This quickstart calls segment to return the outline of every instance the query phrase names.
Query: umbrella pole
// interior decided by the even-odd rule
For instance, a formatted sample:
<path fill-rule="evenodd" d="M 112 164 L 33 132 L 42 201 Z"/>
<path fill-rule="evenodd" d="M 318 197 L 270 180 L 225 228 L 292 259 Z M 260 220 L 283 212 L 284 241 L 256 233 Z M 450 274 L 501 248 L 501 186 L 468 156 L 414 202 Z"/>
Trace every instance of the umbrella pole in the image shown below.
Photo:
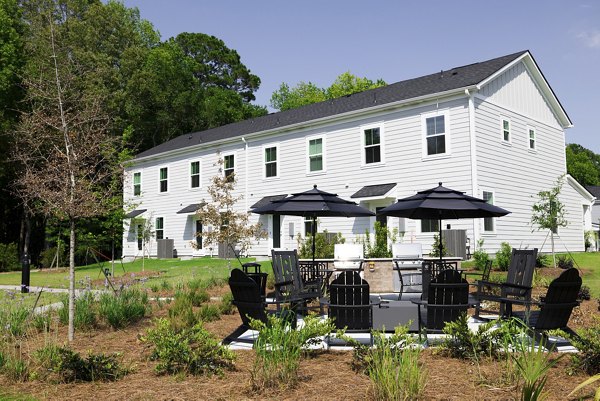
<path fill-rule="evenodd" d="M 440 263 L 444 262 L 443 261 L 443 251 L 442 232 L 442 220 L 440 217 L 439 222 L 439 251 Z"/>
<path fill-rule="evenodd" d="M 315 252 L 316 246 L 315 247 L 316 236 L 316 217 L 317 216 L 313 215 L 312 220 L 312 225 L 311 229 L 312 233 L 312 258 L 313 264 L 314 266 L 315 258 Z"/>

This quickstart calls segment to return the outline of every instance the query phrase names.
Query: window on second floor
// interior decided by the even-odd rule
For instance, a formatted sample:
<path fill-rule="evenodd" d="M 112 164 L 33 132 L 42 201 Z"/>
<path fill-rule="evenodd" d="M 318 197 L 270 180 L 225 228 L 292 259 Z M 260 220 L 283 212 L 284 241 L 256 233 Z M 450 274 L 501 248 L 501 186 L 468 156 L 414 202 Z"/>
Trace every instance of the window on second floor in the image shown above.
<path fill-rule="evenodd" d="M 370 164 L 381 163 L 382 159 L 381 140 L 381 133 L 379 127 L 363 129 L 364 143 L 364 164 Z"/>
<path fill-rule="evenodd" d="M 231 177 L 233 180 L 233 176 L 235 168 L 235 161 L 234 156 L 235 155 L 231 154 L 229 155 L 225 155 L 223 158 L 223 169 L 225 177 Z"/>
<path fill-rule="evenodd" d="M 508 142 L 512 141 L 511 140 L 511 134 L 510 121 L 506 119 L 502 119 L 502 137 L 503 141 Z"/>
<path fill-rule="evenodd" d="M 200 186 L 200 162 L 198 161 L 194 161 L 190 163 L 190 188 L 199 188 Z"/>
<path fill-rule="evenodd" d="M 423 233 L 427 233 L 431 232 L 435 233 L 439 232 L 439 220 L 435 220 L 435 219 L 430 220 L 424 219 L 426 220 L 421 220 L 421 232 Z"/>
<path fill-rule="evenodd" d="M 136 196 L 140 196 L 141 194 L 141 172 L 135 172 L 133 175 L 133 195 Z"/>
<path fill-rule="evenodd" d="M 264 148 L 265 178 L 277 177 L 277 147 L 273 146 Z"/>
<path fill-rule="evenodd" d="M 447 152 L 446 145 L 446 115 L 444 114 L 425 118 L 426 134 L 426 155 L 432 155 L 443 154 Z"/>
<path fill-rule="evenodd" d="M 168 190 L 168 167 L 164 167 L 159 169 L 159 192 L 167 192 Z"/>
<path fill-rule="evenodd" d="M 324 145 L 323 138 L 308 139 L 308 172 L 319 172 L 324 170 Z"/>
<path fill-rule="evenodd" d="M 531 128 L 528 129 L 528 133 L 529 149 L 531 150 L 535 150 L 536 148 L 536 134 L 535 129 Z"/>
<path fill-rule="evenodd" d="M 494 222 L 494 218 L 489 217 L 491 218 L 484 218 L 483 221 L 483 231 L 486 232 L 493 232 L 495 231 Z M 484 200 L 489 204 L 493 205 L 494 203 L 494 196 L 493 192 L 489 191 L 483 191 L 482 196 L 483 200 Z"/>
<path fill-rule="evenodd" d="M 157 240 L 165 238 L 164 237 L 164 218 L 162 217 L 157 217 L 155 221 L 155 235 Z"/>

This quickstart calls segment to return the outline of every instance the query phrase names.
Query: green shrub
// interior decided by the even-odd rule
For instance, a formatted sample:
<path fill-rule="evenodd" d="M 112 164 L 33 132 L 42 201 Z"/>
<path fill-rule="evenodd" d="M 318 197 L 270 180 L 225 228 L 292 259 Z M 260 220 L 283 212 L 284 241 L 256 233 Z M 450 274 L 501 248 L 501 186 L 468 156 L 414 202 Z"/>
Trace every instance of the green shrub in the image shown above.
<path fill-rule="evenodd" d="M 77 329 L 89 329 L 97 326 L 97 321 L 96 302 L 92 293 L 87 291 L 78 296 L 75 300 L 74 327 Z M 68 325 L 68 295 L 64 295 L 61 299 L 63 306 L 62 308 L 58 309 L 59 322 L 64 325 Z"/>
<path fill-rule="evenodd" d="M 108 293 L 103 293 L 100 298 L 99 303 L 99 315 L 106 320 L 113 329 L 119 329 L 136 322 L 142 319 L 146 314 L 148 310 L 148 298 L 147 293 L 135 288 L 125 289 L 118 294 Z"/>
<path fill-rule="evenodd" d="M 573 368 L 584 372 L 589 375 L 594 375 L 600 373 L 600 317 L 594 315 L 594 323 L 592 327 L 579 330 L 578 329 L 577 336 L 569 337 L 571 342 L 580 352 L 571 355 Z"/>
<path fill-rule="evenodd" d="M 233 303 L 233 296 L 231 292 L 229 292 L 222 296 L 222 297 L 221 301 L 219 305 L 220 313 L 226 315 L 233 314 L 235 310 L 235 306 Z"/>
<path fill-rule="evenodd" d="M 251 328 L 260 331 L 255 343 L 256 357 L 251 375 L 251 379 L 254 389 L 259 390 L 276 387 L 293 387 L 298 379 L 298 369 L 303 347 L 320 341 L 316 337 L 328 335 L 334 328 L 333 323 L 328 319 L 322 322 L 318 316 L 310 315 L 305 318 L 305 325 L 300 328 L 293 329 L 293 322 L 286 316 L 279 317 L 270 315 L 267 323 L 255 320 L 251 321 Z"/>
<path fill-rule="evenodd" d="M 179 299 L 187 299 L 193 306 L 198 307 L 204 303 L 209 301 L 210 297 L 208 293 L 203 289 L 197 289 L 177 290 L 174 297 L 176 302 Z"/>
<path fill-rule="evenodd" d="M 214 321 L 220 319 L 221 314 L 220 310 L 218 306 L 209 304 L 204 304 L 206 305 L 202 305 L 198 313 L 199 319 L 205 322 L 209 322 Z"/>
<path fill-rule="evenodd" d="M 536 267 L 546 267 L 550 265 L 550 261 L 548 255 L 542 253 L 538 253 L 536 257 Z"/>
<path fill-rule="evenodd" d="M 475 263 L 475 266 L 476 270 L 480 270 L 484 269 L 484 268 L 490 259 L 490 256 L 483 250 L 483 246 L 484 240 L 480 239 L 477 244 L 477 248 L 476 249 L 474 253 L 473 251 L 472 257 Z"/>
<path fill-rule="evenodd" d="M 43 268 L 50 268 L 54 262 L 54 267 L 63 267 L 68 265 L 68 258 L 67 247 L 63 244 L 61 244 L 60 249 L 58 265 L 55 259 L 57 254 L 57 247 L 51 247 L 46 249 L 41 252 L 40 257 L 40 262 Z"/>
<path fill-rule="evenodd" d="M 53 373 L 57 377 L 59 381 L 68 383 L 75 382 L 110 381 L 115 381 L 127 374 L 128 370 L 122 367 L 121 360 L 121 356 L 119 353 L 107 354 L 100 353 L 100 354 L 89 353 L 87 357 L 83 358 L 80 354 L 67 347 L 59 347 L 54 345 L 50 345 L 38 350 L 35 355 L 41 366 L 47 373 Z"/>
<path fill-rule="evenodd" d="M 502 242 L 500 250 L 496 254 L 496 264 L 501 271 L 507 271 L 510 264 L 511 257 L 512 253 L 512 248 L 508 242 Z"/>
<path fill-rule="evenodd" d="M 49 332 L 52 320 L 52 314 L 49 310 L 44 312 L 36 313 L 32 316 L 31 323 L 34 328 L 39 332 Z"/>
<path fill-rule="evenodd" d="M 193 306 L 190 299 L 186 297 L 176 297 L 170 309 L 169 310 L 168 315 L 172 325 L 178 330 L 195 326 L 199 322 L 199 318 L 195 312 L 194 314 Z"/>
<path fill-rule="evenodd" d="M 365 250 L 365 258 L 392 258 L 392 252 L 388 245 L 388 236 L 392 237 L 392 233 L 390 233 L 386 226 L 382 225 L 378 220 L 374 224 L 374 228 L 375 242 L 373 246 L 371 243 L 369 230 L 367 229 L 365 233 L 365 239 L 363 242 L 363 246 Z"/>
<path fill-rule="evenodd" d="M 321 233 L 317 233 L 315 239 L 315 258 L 334 258 L 334 250 L 335 244 L 342 244 L 346 242 L 341 233 L 332 234 L 325 230 Z M 307 259 L 312 259 L 312 234 L 307 233 L 306 238 L 303 240 L 299 234 L 297 238 L 298 244 L 298 253 L 300 258 Z"/>
<path fill-rule="evenodd" d="M 23 303 L 16 301 L 11 302 L 4 302 L 0 307 L 0 334 L 6 334 L 13 337 L 19 337 L 25 335 L 27 328 L 27 321 L 30 314 L 30 308 L 26 307 Z"/>
<path fill-rule="evenodd" d="M 11 381 L 25 382 L 29 377 L 29 365 L 28 361 L 24 358 L 22 354 L 14 355 L 8 353 L 4 355 L 4 359 L 2 367 L 1 372 L 8 377 Z"/>
<path fill-rule="evenodd" d="M 545 399 L 543 392 L 547 379 L 547 373 L 560 359 L 563 355 L 553 359 L 551 352 L 545 352 L 543 345 L 536 345 L 534 341 L 530 341 L 528 345 L 521 344 L 517 346 L 517 352 L 510 354 L 522 378 L 521 401 L 535 401 Z"/>
<path fill-rule="evenodd" d="M 577 299 L 582 300 L 591 300 L 591 296 L 590 287 L 586 285 L 582 285 L 579 292 Z"/>
<path fill-rule="evenodd" d="M 150 343 L 154 346 L 150 359 L 158 361 L 155 371 L 160 374 L 168 374 L 187 373 L 196 375 L 205 374 L 222 374 L 224 369 L 233 369 L 234 353 L 221 345 L 211 334 L 203 328 L 201 324 L 197 324 L 189 328 L 180 329 L 174 328 L 168 319 L 157 319 L 155 328 L 149 329 L 147 335 L 141 339 Z"/>
<path fill-rule="evenodd" d="M 161 283 L 161 289 L 167 291 L 172 289 L 172 285 L 171 284 L 168 280 L 164 279 Z"/>
<path fill-rule="evenodd" d="M 21 265 L 20 265 L 18 248 L 16 243 L 12 243 L 6 244 L 0 243 L 0 272 L 12 271 L 21 270 Z"/>
<path fill-rule="evenodd" d="M 431 250 L 429 254 L 430 256 L 435 257 L 439 257 L 440 255 L 440 240 L 439 233 L 435 233 L 433 237 L 433 242 Z M 444 242 L 442 238 L 442 256 L 450 256 L 446 246 L 445 240 Z"/>
<path fill-rule="evenodd" d="M 573 259 L 570 257 L 566 255 L 558 255 L 557 258 L 557 266 L 562 269 L 566 269 L 573 268 L 574 264 Z"/>

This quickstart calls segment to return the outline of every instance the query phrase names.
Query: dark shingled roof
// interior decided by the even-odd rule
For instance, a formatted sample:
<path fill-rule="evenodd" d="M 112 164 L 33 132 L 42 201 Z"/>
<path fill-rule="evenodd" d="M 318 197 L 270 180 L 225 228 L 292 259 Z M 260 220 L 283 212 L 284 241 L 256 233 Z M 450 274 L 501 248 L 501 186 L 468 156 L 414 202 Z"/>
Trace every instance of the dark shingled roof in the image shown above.
<path fill-rule="evenodd" d="M 389 192 L 392 188 L 396 186 L 395 182 L 394 183 L 386 184 L 371 185 L 365 186 L 351 196 L 351 198 L 359 198 L 380 196 L 384 195 Z"/>
<path fill-rule="evenodd" d="M 196 213 L 197 210 L 205 204 L 206 203 L 201 203 L 197 204 L 191 204 L 182 209 L 175 213 L 179 214 L 183 214 Z"/>
<path fill-rule="evenodd" d="M 600 186 L 585 186 L 586 190 L 592 194 L 593 196 L 597 198 L 597 200 L 600 199 Z"/>
<path fill-rule="evenodd" d="M 287 197 L 287 193 L 283 195 L 278 195 L 266 196 L 262 198 L 257 202 L 250 207 L 252 209 L 258 208 L 268 204 L 270 202 L 279 200 L 283 199 Z"/>
<path fill-rule="evenodd" d="M 148 210 L 146 209 L 137 209 L 139 210 L 134 210 L 128 213 L 123 217 L 127 218 L 134 218 L 140 215 L 146 211 Z"/>
<path fill-rule="evenodd" d="M 468 87 L 478 84 L 525 53 L 527 51 L 521 51 L 513 54 L 436 73 L 341 97 L 292 109 L 242 121 L 194 133 L 185 134 L 138 154 L 135 158 L 141 158 L 188 147 L 224 139 L 236 137 L 304 122 L 381 105 Z"/>

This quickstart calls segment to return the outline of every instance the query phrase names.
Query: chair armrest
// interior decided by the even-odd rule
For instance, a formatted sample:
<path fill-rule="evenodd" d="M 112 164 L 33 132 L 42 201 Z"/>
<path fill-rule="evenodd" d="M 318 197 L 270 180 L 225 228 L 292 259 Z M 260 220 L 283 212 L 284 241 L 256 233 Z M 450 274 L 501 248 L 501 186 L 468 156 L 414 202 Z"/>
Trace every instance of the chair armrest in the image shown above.
<path fill-rule="evenodd" d="M 532 286 L 526 286 L 517 284 L 507 283 L 502 283 L 501 286 L 504 287 L 517 288 L 515 289 L 531 290 L 532 288 Z"/>
<path fill-rule="evenodd" d="M 289 285 L 293 284 L 293 281 L 291 280 L 287 280 L 289 281 L 278 282 L 274 283 L 274 284 L 275 287 L 279 287 L 287 285 Z"/>

